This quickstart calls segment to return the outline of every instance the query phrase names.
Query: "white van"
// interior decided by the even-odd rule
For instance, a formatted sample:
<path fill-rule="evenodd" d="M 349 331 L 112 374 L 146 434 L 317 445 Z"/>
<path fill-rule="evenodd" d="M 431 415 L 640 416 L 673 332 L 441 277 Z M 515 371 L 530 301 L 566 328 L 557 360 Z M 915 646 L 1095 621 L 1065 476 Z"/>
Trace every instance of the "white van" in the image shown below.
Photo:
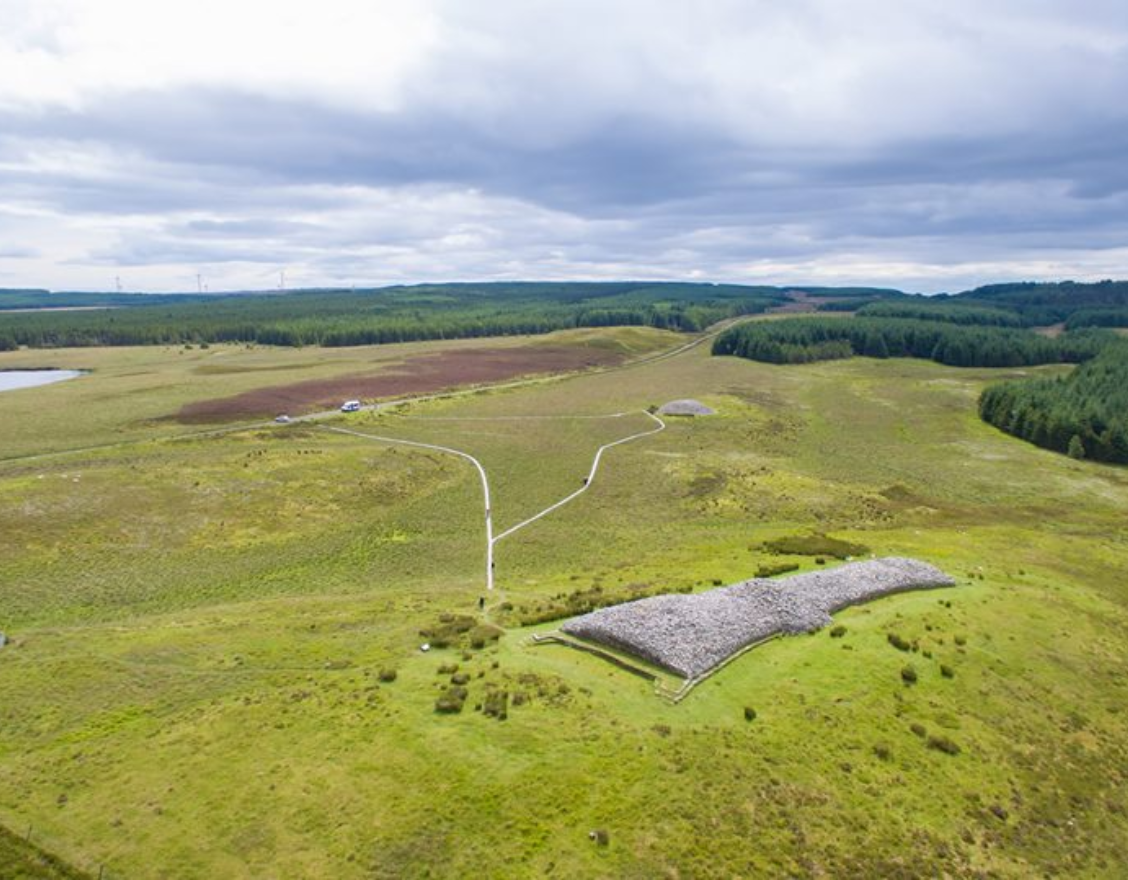
<path fill-rule="evenodd" d="M 359 400 L 349 400 L 344 402 L 340 408 L 341 412 L 355 412 L 360 410 L 361 404 Z"/>

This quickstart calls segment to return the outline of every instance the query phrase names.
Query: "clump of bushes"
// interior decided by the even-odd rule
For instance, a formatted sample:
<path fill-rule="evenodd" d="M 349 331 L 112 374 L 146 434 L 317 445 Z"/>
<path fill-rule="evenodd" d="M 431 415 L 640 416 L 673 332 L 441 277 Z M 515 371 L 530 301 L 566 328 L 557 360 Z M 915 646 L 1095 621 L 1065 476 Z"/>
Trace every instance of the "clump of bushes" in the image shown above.
<path fill-rule="evenodd" d="M 666 588 L 640 583 L 627 585 L 616 591 L 605 590 L 598 584 L 586 589 L 579 589 L 567 594 L 561 593 L 538 605 L 516 605 L 508 615 L 516 616 L 519 626 L 530 626 L 585 614 L 598 609 L 666 592 Z"/>
<path fill-rule="evenodd" d="M 454 686 L 449 689 L 439 696 L 435 703 L 435 712 L 442 714 L 456 714 L 461 712 L 468 694 L 466 687 Z"/>
<path fill-rule="evenodd" d="M 908 664 L 907 666 L 903 667 L 900 674 L 903 682 L 908 685 L 912 685 L 918 682 L 918 674 L 914 667 Z"/>
<path fill-rule="evenodd" d="M 831 537 L 824 534 L 817 533 L 805 536 L 789 536 L 765 542 L 764 549 L 777 554 L 822 557 L 831 557 L 839 559 L 863 555 L 869 552 L 869 548 L 865 545 Z"/>
<path fill-rule="evenodd" d="M 451 684 L 459 686 L 463 686 L 469 683 L 470 679 L 470 674 L 462 671 L 451 676 Z"/>
<path fill-rule="evenodd" d="M 934 735 L 927 738 L 927 744 L 928 748 L 942 752 L 949 755 L 958 755 L 961 751 L 960 747 L 952 740 L 948 737 L 943 735 Z"/>
<path fill-rule="evenodd" d="M 432 648 L 446 648 L 461 642 L 462 636 L 474 628 L 477 623 L 475 618 L 465 615 L 457 615 L 446 613 L 440 615 L 438 622 L 419 631 L 420 635 L 427 639 Z"/>
<path fill-rule="evenodd" d="M 888 643 L 897 649 L 904 652 L 910 651 L 912 647 L 911 643 L 906 640 L 896 633 L 889 633 L 887 636 Z"/>
<path fill-rule="evenodd" d="M 480 623 L 468 631 L 467 637 L 471 648 L 475 650 L 482 650 L 488 643 L 497 641 L 503 633 L 503 630 L 490 624 Z"/>
<path fill-rule="evenodd" d="M 842 624 L 838 624 L 830 629 L 829 634 L 831 638 L 843 638 L 847 631 L 847 627 Z"/>
<path fill-rule="evenodd" d="M 955 672 L 953 668 L 945 664 L 941 664 L 940 669 L 941 674 L 944 678 L 949 679 L 953 679 L 955 676 Z"/>
<path fill-rule="evenodd" d="M 754 708 L 749 706 L 745 706 L 743 711 L 745 720 L 749 722 L 754 721 L 757 717 L 757 713 Z"/>
<path fill-rule="evenodd" d="M 506 720 L 508 713 L 509 693 L 504 690 L 493 690 L 488 692 L 484 701 L 482 710 L 484 715 L 488 717 L 493 717 L 499 720 Z"/>
<path fill-rule="evenodd" d="M 394 682 L 397 678 L 397 670 L 390 668 L 382 668 L 378 673 L 378 680 L 382 682 L 389 683 Z"/>
<path fill-rule="evenodd" d="M 448 664 L 444 663 L 438 667 L 437 674 L 440 675 L 452 675 L 458 672 L 459 668 L 459 664 Z"/>
<path fill-rule="evenodd" d="M 758 567 L 755 574 L 756 578 L 768 578 L 800 569 L 798 563 L 780 563 L 773 563 L 763 564 Z"/>

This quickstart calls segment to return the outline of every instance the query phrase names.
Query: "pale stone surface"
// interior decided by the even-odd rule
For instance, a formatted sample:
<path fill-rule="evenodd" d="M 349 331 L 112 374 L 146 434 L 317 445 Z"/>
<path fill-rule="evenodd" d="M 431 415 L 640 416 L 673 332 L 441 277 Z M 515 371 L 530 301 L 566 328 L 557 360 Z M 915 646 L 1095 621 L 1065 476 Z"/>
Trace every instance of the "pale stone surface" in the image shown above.
<path fill-rule="evenodd" d="M 754 579 L 697 594 L 656 596 L 603 609 L 573 619 L 560 627 L 565 633 L 622 650 L 689 679 L 701 675 L 744 647 L 777 634 L 796 634 L 816 630 L 830 623 L 831 612 L 896 592 L 955 585 L 954 580 L 932 565 L 907 558 L 891 557 L 854 563 L 780 579 Z"/>

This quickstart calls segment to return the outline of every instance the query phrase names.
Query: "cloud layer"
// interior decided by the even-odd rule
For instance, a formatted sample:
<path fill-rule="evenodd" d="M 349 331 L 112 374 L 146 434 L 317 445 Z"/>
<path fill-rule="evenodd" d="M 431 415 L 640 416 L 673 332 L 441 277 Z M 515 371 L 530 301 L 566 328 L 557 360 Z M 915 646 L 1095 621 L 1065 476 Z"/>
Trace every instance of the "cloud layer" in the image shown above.
<path fill-rule="evenodd" d="M 748 2 L 471 0 L 265 1 L 0 0 L 0 285 L 111 288 L 117 275 L 128 289 L 187 289 L 202 272 L 213 289 L 273 286 L 284 267 L 291 285 L 501 278 L 675 277 L 772 283 L 881 283 L 933 291 L 1007 278 L 1123 276 L 1128 241 L 1128 6 L 1104 0 L 964 0 Z"/>

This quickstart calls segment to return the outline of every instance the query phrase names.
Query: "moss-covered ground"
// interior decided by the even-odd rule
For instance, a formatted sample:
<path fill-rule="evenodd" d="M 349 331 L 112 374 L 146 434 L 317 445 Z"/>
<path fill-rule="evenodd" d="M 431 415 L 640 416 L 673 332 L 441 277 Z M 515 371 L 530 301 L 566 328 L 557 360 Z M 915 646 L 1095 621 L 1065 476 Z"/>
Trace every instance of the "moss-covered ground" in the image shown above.
<path fill-rule="evenodd" d="M 941 565 L 960 581 L 953 590 L 901 595 L 837 615 L 846 632 L 776 640 L 735 661 L 675 706 L 655 697 L 650 684 L 584 653 L 529 643 L 530 629 L 510 628 L 495 644 L 420 652 L 421 631 L 450 614 L 475 615 L 481 590 L 482 526 L 478 477 L 464 461 L 298 425 L 176 441 L 163 417 L 188 401 L 276 381 L 269 369 L 309 358 L 308 372 L 331 373 L 337 353 L 240 350 L 261 372 L 199 373 L 196 361 L 216 351 L 104 351 L 89 378 L 0 397 L 0 458 L 124 438 L 135 442 L 102 450 L 0 464 L 0 627 L 12 641 L 0 651 L 0 825 L 36 830 L 68 862 L 113 877 L 386 877 L 1031 876 L 1122 876 L 1128 833 L 1128 472 L 1040 451 L 980 423 L 974 412 L 978 389 L 1010 371 L 960 370 L 923 362 L 854 360 L 789 368 L 711 357 L 701 348 L 650 365 L 344 418 L 359 430 L 454 446 L 478 456 L 489 471 L 500 529 L 576 489 L 597 446 L 644 426 L 645 419 L 515 419 L 519 416 L 603 415 L 694 396 L 720 412 L 608 452 L 595 485 L 576 502 L 498 544 L 498 591 L 487 599 L 495 620 L 504 602 L 535 609 L 576 590 L 699 589 L 748 577 L 763 565 L 817 566 L 816 556 L 775 554 L 765 542 L 820 534 Z M 454 685 L 467 690 L 462 713 L 436 714 L 435 699 Z M 0 366 L 27 365 L 24 352 L 0 356 Z M 50 365 L 70 366 L 87 354 L 65 352 Z"/>

